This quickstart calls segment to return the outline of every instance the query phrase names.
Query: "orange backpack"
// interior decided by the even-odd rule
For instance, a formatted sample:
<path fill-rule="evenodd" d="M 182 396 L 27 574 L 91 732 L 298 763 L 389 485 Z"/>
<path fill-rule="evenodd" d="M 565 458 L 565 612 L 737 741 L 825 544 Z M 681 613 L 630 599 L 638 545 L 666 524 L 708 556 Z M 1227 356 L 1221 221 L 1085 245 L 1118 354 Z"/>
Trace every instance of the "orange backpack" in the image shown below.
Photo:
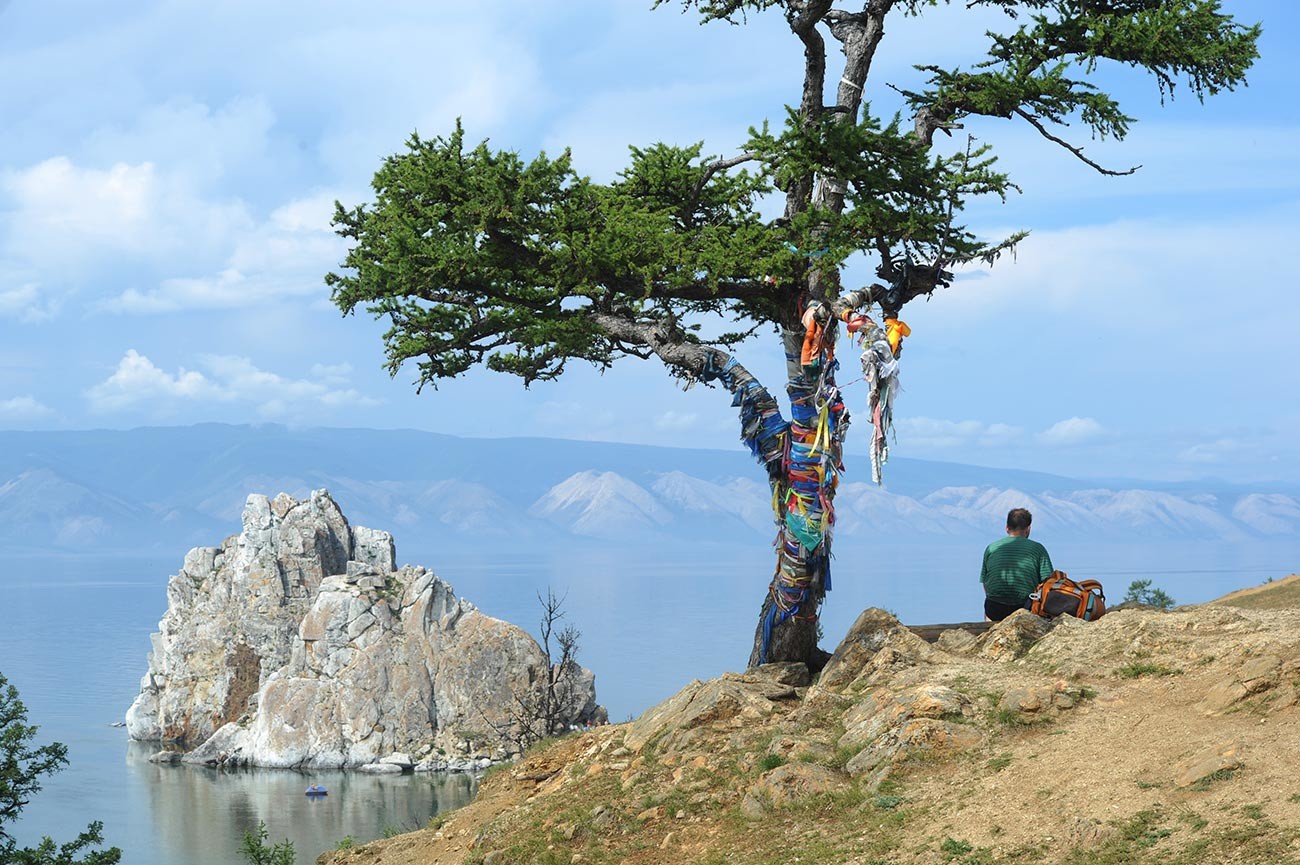
<path fill-rule="evenodd" d="M 1053 618 L 1063 614 L 1089 621 L 1098 619 L 1106 613 L 1105 597 L 1101 583 L 1095 580 L 1072 581 L 1064 572 L 1058 570 L 1040 584 L 1029 596 L 1025 606 L 1032 614 L 1046 618 Z"/>

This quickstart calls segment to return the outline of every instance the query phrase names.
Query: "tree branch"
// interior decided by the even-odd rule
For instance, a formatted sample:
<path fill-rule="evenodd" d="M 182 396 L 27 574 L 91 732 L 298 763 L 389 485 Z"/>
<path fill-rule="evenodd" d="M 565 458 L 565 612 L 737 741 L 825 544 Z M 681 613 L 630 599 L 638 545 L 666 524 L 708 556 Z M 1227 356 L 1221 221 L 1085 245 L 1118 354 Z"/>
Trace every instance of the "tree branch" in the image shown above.
<path fill-rule="evenodd" d="M 719 380 L 737 398 L 733 405 L 740 409 L 741 438 L 768 470 L 770 480 L 775 484 L 782 478 L 782 460 L 787 423 L 781 415 L 779 404 L 754 376 L 731 355 L 723 350 L 688 340 L 672 321 L 646 321 L 611 312 L 592 312 L 592 320 L 613 341 L 621 345 L 642 345 L 654 353 L 674 374 L 688 382 Z"/>
<path fill-rule="evenodd" d="M 1025 110 L 1017 108 L 1013 112 L 1022 117 L 1035 127 L 1042 136 L 1066 149 L 1082 161 L 1103 175 L 1112 176 L 1124 176 L 1133 174 L 1143 166 L 1138 165 L 1126 170 L 1112 170 L 1104 167 L 1083 155 L 1081 148 L 1072 145 L 1048 131 L 1044 125 L 1034 116 Z"/>
<path fill-rule="evenodd" d="M 748 161 L 752 161 L 758 158 L 757 154 L 747 152 L 728 159 L 718 160 L 705 166 L 694 188 L 692 196 L 692 202 L 697 202 L 702 191 L 710 178 L 719 171 L 724 171 Z"/>

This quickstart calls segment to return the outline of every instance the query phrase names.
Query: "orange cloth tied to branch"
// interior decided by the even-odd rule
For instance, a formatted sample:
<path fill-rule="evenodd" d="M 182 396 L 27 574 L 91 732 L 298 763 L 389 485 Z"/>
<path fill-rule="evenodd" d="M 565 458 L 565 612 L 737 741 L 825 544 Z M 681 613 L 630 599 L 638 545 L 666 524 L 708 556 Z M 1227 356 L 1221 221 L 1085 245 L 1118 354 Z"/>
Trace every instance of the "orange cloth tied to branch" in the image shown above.
<path fill-rule="evenodd" d="M 895 357 L 899 355 L 903 338 L 911 334 L 911 330 L 909 326 L 900 320 L 892 318 L 885 318 L 886 330 L 886 338 Z"/>
<path fill-rule="evenodd" d="M 802 366 L 810 366 L 816 363 L 824 348 L 827 356 L 828 361 L 833 358 L 833 345 L 827 346 L 823 344 L 826 329 L 817 319 L 816 314 L 821 306 L 812 304 L 805 312 L 801 320 L 805 328 L 800 361 Z"/>

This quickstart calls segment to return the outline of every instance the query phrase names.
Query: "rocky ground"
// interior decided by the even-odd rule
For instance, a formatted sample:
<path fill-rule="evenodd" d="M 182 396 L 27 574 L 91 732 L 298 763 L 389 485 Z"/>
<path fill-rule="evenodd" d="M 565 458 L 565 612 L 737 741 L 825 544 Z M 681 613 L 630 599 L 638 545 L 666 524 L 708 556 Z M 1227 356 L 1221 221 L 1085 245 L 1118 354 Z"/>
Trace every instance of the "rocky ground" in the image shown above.
<path fill-rule="evenodd" d="M 931 646 L 881 610 L 865 611 L 814 683 L 801 666 L 773 666 L 691 685 L 638 720 L 549 742 L 486 777 L 474 804 L 431 821 L 428 829 L 321 856 L 322 865 L 406 865 L 410 863 L 700 863 L 706 865 L 785 863 L 964 865 L 1023 863 L 1197 865 L 1201 863 L 1300 863 L 1300 586 L 1298 576 L 1211 604 L 1174 610 L 1121 609 L 1092 624 L 1064 618 L 1053 625 L 1021 612 L 977 638 L 952 630 Z"/>

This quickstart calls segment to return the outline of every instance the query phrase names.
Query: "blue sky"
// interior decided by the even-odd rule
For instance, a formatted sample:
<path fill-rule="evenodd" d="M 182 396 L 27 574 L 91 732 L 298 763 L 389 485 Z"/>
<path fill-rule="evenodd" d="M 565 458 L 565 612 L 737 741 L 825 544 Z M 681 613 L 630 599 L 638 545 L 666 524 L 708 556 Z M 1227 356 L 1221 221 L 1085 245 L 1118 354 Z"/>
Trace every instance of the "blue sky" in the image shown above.
<path fill-rule="evenodd" d="M 412 131 L 440 135 L 462 116 L 469 135 L 527 154 L 571 146 L 580 170 L 606 180 L 624 164 L 627 144 L 705 141 L 712 152 L 733 153 L 748 128 L 797 98 L 802 55 L 778 16 L 756 16 L 747 27 L 698 26 L 694 17 L 642 2 L 484 3 L 180 2 L 115 4 L 0 2 L 0 361 L 0 429 L 55 429 L 222 422 L 417 428 L 468 435 L 528 435 L 738 448 L 729 398 L 715 390 L 678 391 L 656 362 L 625 361 L 603 377 L 585 368 L 525 392 L 515 379 L 478 372 L 417 396 L 406 371 L 391 380 L 382 368 L 381 325 L 364 317 L 341 319 L 320 278 L 340 261 L 343 248 L 328 226 L 333 200 L 364 201 L 372 171 Z M 1300 482 L 1300 381 L 1294 251 L 1300 229 L 1300 103 L 1294 95 L 1300 16 L 1286 0 L 1231 0 L 1233 14 L 1266 27 L 1250 88 L 1200 103 L 1183 91 L 1163 109 L 1151 79 L 1104 68 L 1098 74 L 1139 120 L 1125 143 L 1083 141 L 1090 155 L 1114 167 L 1143 164 L 1132 178 L 1100 177 L 1025 127 L 1003 122 L 971 123 L 969 130 L 994 144 L 1025 194 L 970 209 L 970 224 L 984 234 L 1032 228 L 1016 259 L 967 275 L 932 301 L 911 306 L 894 454 L 1091 476 L 1216 477 L 1258 484 Z M 873 73 L 875 103 L 888 111 L 892 97 L 882 84 L 916 82 L 912 63 L 958 63 L 978 50 L 983 24 L 958 4 L 922 19 L 891 22 Z M 780 354 L 768 340 L 743 348 L 740 357 L 772 387 L 780 387 Z M 865 410 L 848 449 L 865 452 Z M 861 384 L 846 389 L 850 410 L 866 405 Z M 867 266 L 854 263 L 848 280 L 869 279 Z"/>

